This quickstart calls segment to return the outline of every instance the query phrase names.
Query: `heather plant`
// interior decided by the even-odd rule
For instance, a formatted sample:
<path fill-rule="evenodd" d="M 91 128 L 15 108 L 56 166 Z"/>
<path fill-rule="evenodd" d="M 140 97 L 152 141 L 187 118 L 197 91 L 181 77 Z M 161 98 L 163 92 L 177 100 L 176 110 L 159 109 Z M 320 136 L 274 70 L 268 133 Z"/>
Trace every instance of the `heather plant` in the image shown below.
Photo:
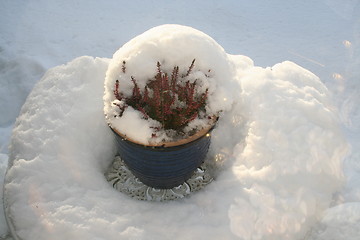
<path fill-rule="evenodd" d="M 167 130 L 171 129 L 180 132 L 192 121 L 197 118 L 202 118 L 206 117 L 205 112 L 205 107 L 208 95 L 208 88 L 203 92 L 198 92 L 196 88 L 198 80 L 190 81 L 189 76 L 193 69 L 195 64 L 195 58 L 186 71 L 182 75 L 179 71 L 179 67 L 175 66 L 170 73 L 164 72 L 159 61 L 156 66 L 157 72 L 153 78 L 147 80 L 144 89 L 140 89 L 136 79 L 132 75 L 130 80 L 133 84 L 132 92 L 131 96 L 126 97 L 121 93 L 118 80 L 117 79 L 114 88 L 114 92 L 115 98 L 120 102 L 113 103 L 119 107 L 119 117 L 121 117 L 125 109 L 129 106 L 141 112 L 145 119 L 151 118 L 161 123 L 162 129 Z M 122 65 L 122 72 L 126 73 L 126 62 L 124 61 Z"/>

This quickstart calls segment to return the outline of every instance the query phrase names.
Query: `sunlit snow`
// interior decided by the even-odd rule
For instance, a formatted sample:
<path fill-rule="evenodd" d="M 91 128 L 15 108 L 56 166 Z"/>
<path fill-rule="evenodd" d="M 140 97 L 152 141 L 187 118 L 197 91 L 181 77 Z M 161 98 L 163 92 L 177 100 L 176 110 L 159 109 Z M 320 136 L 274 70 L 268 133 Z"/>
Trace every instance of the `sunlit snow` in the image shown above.
<path fill-rule="evenodd" d="M 359 103 L 359 36 L 360 2 L 330 0 L 297 2 L 271 1 L 257 1 L 212 1 L 206 4 L 190 1 L 175 2 L 163 1 L 100 2 L 90 1 L 74 3 L 41 1 L 33 2 L 7 1 L 0 3 L 0 112 L 0 171 L 3 177 L 8 163 L 10 167 L 6 175 L 4 199 L 7 213 L 16 228 L 11 230 L 22 240 L 63 239 L 302 239 L 310 240 L 357 239 L 359 235 L 360 178 Z M 217 96 L 212 103 L 213 109 L 223 109 L 218 124 L 212 134 L 212 143 L 209 154 L 216 164 L 215 180 L 204 189 L 184 199 L 163 203 L 137 201 L 113 189 L 105 180 L 104 173 L 115 154 L 114 136 L 106 123 L 103 110 L 104 83 L 108 73 L 115 69 L 114 63 L 132 55 L 136 61 L 129 61 L 128 72 L 147 75 L 156 70 L 152 60 L 157 61 L 165 53 L 178 64 L 188 66 L 195 51 L 197 55 L 198 67 L 209 66 L 225 78 L 214 78 L 213 89 Z M 195 48 L 186 40 L 177 43 L 172 52 L 155 51 L 150 43 L 162 42 L 165 46 L 171 35 L 167 36 L 164 26 L 140 35 L 157 25 L 176 23 L 191 27 L 186 32 L 178 25 L 170 25 L 182 36 L 196 32 L 200 42 L 211 37 L 212 41 Z M 140 43 L 149 40 L 148 48 L 137 55 L 131 53 L 139 42 L 130 41 L 139 34 Z M 0 238 L 10 234 L 1 211 Z M 190 55 L 186 62 L 181 56 Z"/>

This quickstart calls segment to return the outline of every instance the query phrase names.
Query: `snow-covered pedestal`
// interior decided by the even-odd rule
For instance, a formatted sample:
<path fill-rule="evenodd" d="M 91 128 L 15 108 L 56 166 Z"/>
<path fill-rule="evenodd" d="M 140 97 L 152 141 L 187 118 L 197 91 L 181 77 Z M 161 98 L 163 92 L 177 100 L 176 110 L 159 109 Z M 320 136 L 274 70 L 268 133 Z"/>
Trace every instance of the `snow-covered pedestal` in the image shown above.
<path fill-rule="evenodd" d="M 164 203 L 137 201 L 114 189 L 107 181 L 104 174 L 116 154 L 114 138 L 103 117 L 103 85 L 109 59 L 80 57 L 67 64 L 49 70 L 37 84 L 28 98 L 17 120 L 12 137 L 8 170 L 6 174 L 4 193 L 6 215 L 12 227 L 12 233 L 22 240 L 73 239 L 262 239 L 303 239 L 331 202 L 333 193 L 339 190 L 343 181 L 341 164 L 348 147 L 344 139 L 327 89 L 315 75 L 291 62 L 280 63 L 270 68 L 255 67 L 249 57 L 228 55 L 228 60 L 235 70 L 231 79 L 222 79 L 220 85 L 233 94 L 228 100 L 225 95 L 221 101 L 232 101 L 214 130 L 210 151 L 215 156 L 217 169 L 214 181 L 201 191 L 181 200 Z"/>

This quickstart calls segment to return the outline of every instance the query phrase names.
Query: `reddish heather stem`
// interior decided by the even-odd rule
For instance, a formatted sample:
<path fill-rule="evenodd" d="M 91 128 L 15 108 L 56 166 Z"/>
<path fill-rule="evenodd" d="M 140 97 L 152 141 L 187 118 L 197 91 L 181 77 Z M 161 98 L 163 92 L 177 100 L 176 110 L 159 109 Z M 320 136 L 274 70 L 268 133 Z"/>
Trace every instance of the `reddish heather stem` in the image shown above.
<path fill-rule="evenodd" d="M 122 100 L 122 98 L 119 92 L 119 82 L 120 81 L 116 80 L 114 92 L 115 98 L 120 101 Z"/>
<path fill-rule="evenodd" d="M 195 60 L 194 58 L 185 76 L 187 77 L 187 75 L 188 77 L 191 72 L 194 66 Z"/>
<path fill-rule="evenodd" d="M 171 89 L 174 93 L 178 93 L 176 91 L 176 84 L 178 77 L 179 67 L 177 66 L 175 66 L 172 72 L 171 79 Z"/>
<path fill-rule="evenodd" d="M 131 81 L 132 81 L 134 85 L 133 89 L 133 93 L 132 94 L 135 99 L 139 99 L 139 100 L 141 99 L 141 95 L 140 90 L 137 84 L 136 80 L 132 75 L 131 77 Z"/>

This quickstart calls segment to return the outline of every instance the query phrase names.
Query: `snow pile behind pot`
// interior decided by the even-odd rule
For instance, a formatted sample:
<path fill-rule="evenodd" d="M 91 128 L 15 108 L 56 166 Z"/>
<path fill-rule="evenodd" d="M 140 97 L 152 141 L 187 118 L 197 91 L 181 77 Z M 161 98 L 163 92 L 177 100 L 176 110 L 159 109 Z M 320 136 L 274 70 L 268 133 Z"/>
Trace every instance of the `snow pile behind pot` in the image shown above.
<path fill-rule="evenodd" d="M 116 80 L 119 80 L 119 90 L 126 96 L 130 96 L 132 93 L 133 84 L 130 77 L 134 77 L 141 90 L 144 89 L 147 81 L 155 76 L 157 72 L 156 65 L 158 61 L 161 65 L 161 68 L 164 72 L 171 73 L 174 67 L 178 65 L 180 74 L 185 74 L 194 58 L 195 64 L 188 78 L 191 81 L 197 81 L 198 91 L 203 92 L 208 89 L 207 115 L 216 115 L 220 111 L 225 110 L 229 110 L 233 101 L 233 91 L 239 86 L 235 83 L 236 87 L 230 87 L 233 83 L 234 73 L 233 66 L 223 48 L 218 44 L 212 38 L 200 31 L 190 27 L 172 24 L 168 24 L 153 28 L 129 41 L 114 54 L 113 58 L 110 62 L 105 81 L 104 110 L 108 123 L 124 134 L 137 141 L 147 144 L 151 138 L 154 130 L 153 127 L 158 127 L 154 121 L 150 121 L 143 119 L 141 113 L 137 114 L 132 108 L 127 108 L 124 113 L 123 117 L 114 118 L 113 116 L 118 115 L 118 107 L 112 103 L 116 100 L 113 92 Z M 196 121 L 192 125 L 200 124 L 200 129 L 207 122 L 201 121 Z M 123 74 L 123 61 L 125 61 L 126 70 Z M 133 119 L 132 124 L 127 124 L 129 118 Z"/>

